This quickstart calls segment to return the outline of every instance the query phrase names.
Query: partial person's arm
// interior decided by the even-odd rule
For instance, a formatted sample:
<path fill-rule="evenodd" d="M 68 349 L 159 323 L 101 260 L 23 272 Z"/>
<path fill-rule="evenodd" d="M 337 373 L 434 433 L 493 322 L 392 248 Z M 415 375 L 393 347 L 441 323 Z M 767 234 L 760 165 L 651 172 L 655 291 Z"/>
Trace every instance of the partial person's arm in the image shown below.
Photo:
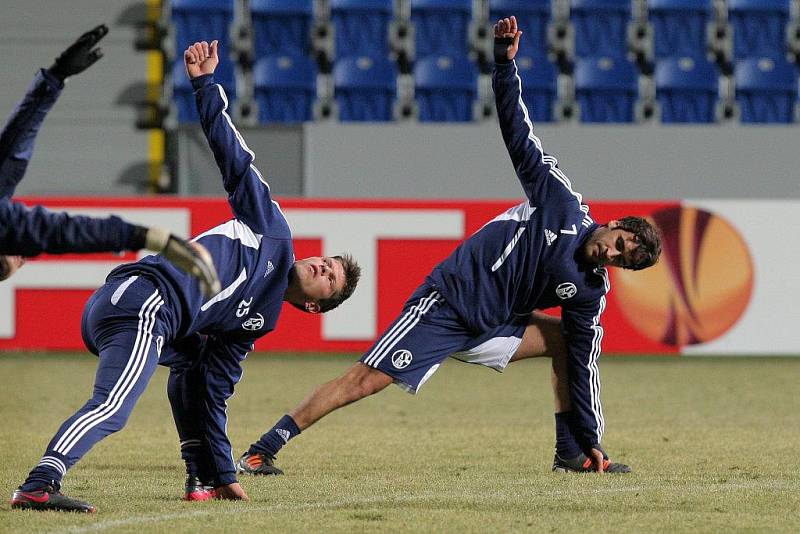
<path fill-rule="evenodd" d="M 601 343 L 603 335 L 603 329 L 600 323 L 600 317 L 605 306 L 605 296 L 592 303 L 576 307 L 563 307 L 562 312 L 562 321 L 567 349 L 567 359 L 569 390 L 575 426 L 572 430 L 575 437 L 587 456 L 593 457 L 593 450 L 601 451 L 600 444 L 604 428 L 603 413 L 600 398 L 600 380 L 598 362 L 601 352 Z"/>
<path fill-rule="evenodd" d="M 23 177 L 32 155 L 36 136 L 47 113 L 52 107 L 64 86 L 64 80 L 69 76 L 83 71 L 103 56 L 100 50 L 93 47 L 109 31 L 105 25 L 101 25 L 83 35 L 60 55 L 49 69 L 42 69 L 37 73 L 26 94 L 13 111 L 0 135 L 0 198 L 12 196 L 17 185 Z"/>
<path fill-rule="evenodd" d="M 75 216 L 62 212 L 51 211 L 41 206 L 29 208 L 18 202 L 7 199 L 0 200 L 0 254 L 14 254 L 31 257 L 44 253 L 60 254 L 68 253 L 119 252 L 127 250 L 137 251 L 145 247 L 145 238 L 147 229 L 127 222 L 116 216 L 105 218 L 96 218 L 85 216 Z"/>
<path fill-rule="evenodd" d="M 204 247 L 198 243 L 190 243 L 159 228 L 149 228 L 129 223 L 116 216 L 98 218 L 51 211 L 41 206 L 30 208 L 4 197 L 0 202 L 0 255 L 33 257 L 43 253 L 55 254 L 136 251 L 145 249 L 162 254 L 177 267 L 198 279 L 202 290 L 209 297 L 219 292 L 220 284 L 212 259 Z"/>
<path fill-rule="evenodd" d="M 205 41 L 191 46 L 184 52 L 184 61 L 193 86 L 202 127 L 221 173 L 224 187 L 229 196 L 229 202 L 237 218 L 246 224 L 257 234 L 283 238 L 288 232 L 288 226 L 278 204 L 272 198 L 269 185 L 253 163 L 255 157 L 234 125 L 228 112 L 228 100 L 221 85 L 214 83 L 213 74 L 219 62 L 216 40 L 209 45 Z"/>
<path fill-rule="evenodd" d="M 36 75 L 25 96 L 16 106 L 0 134 L 0 197 L 6 198 L 12 196 L 17 186 L 23 177 L 32 156 L 36 136 L 47 113 L 52 107 L 61 91 L 63 84 L 42 68 Z"/>

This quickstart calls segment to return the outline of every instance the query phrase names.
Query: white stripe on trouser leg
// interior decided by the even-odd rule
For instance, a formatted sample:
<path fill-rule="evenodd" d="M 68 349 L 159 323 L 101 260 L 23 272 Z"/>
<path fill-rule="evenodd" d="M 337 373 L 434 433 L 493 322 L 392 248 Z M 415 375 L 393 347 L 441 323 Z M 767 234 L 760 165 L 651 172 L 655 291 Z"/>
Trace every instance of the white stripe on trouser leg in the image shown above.
<path fill-rule="evenodd" d="M 43 466 L 50 467 L 56 469 L 62 476 L 66 474 L 66 467 L 64 463 L 60 459 L 50 456 L 43 456 L 38 465 Z"/>
<path fill-rule="evenodd" d="M 155 308 L 150 312 L 146 318 L 145 333 L 139 348 L 139 353 L 137 357 L 137 363 L 132 375 L 112 404 L 106 402 L 107 406 L 104 411 L 97 411 L 96 418 L 88 421 L 86 426 L 76 434 L 74 438 L 64 445 L 63 450 L 56 451 L 66 455 L 87 432 L 113 416 L 121 409 L 127 397 L 136 385 L 147 363 L 147 358 L 153 339 L 152 332 L 155 322 L 155 315 L 163 304 L 165 302 L 159 298 L 155 304 Z"/>
<path fill-rule="evenodd" d="M 61 448 L 65 441 L 69 439 L 76 432 L 80 430 L 88 419 L 92 419 L 99 416 L 99 412 L 106 409 L 109 403 L 115 398 L 117 390 L 124 384 L 125 384 L 131 370 L 137 363 L 135 357 L 138 352 L 142 336 L 144 319 L 143 312 L 158 300 L 158 292 L 156 291 L 146 300 L 139 312 L 139 324 L 137 330 L 137 335 L 131 355 L 119 379 L 112 389 L 105 403 L 88 412 L 76 420 L 64 433 L 56 444 L 54 448 L 57 452 Z"/>
<path fill-rule="evenodd" d="M 364 363 L 373 367 L 375 359 L 385 350 L 385 346 L 393 340 L 396 336 L 396 332 L 403 327 L 406 322 L 412 320 L 414 316 L 418 314 L 422 308 L 426 306 L 430 301 L 430 299 L 435 299 L 438 294 L 438 291 L 433 291 L 430 295 L 421 299 L 419 303 L 414 306 L 399 320 L 392 327 L 381 339 L 366 358 Z"/>
<path fill-rule="evenodd" d="M 135 357 L 136 363 L 126 383 L 120 388 L 120 392 L 112 402 L 106 401 L 104 410 L 96 409 L 96 416 L 90 420 L 87 420 L 83 429 L 77 429 L 74 438 L 70 439 L 58 452 L 66 455 L 87 432 L 113 416 L 121 409 L 127 397 L 136 385 L 147 363 L 147 358 L 153 339 L 152 333 L 155 323 L 155 316 L 164 302 L 159 297 L 145 316 L 144 331 L 137 355 Z"/>
<path fill-rule="evenodd" d="M 371 358 L 370 366 L 377 367 L 383 359 L 396 345 L 419 321 L 422 315 L 426 314 L 438 301 L 438 292 L 433 292 L 426 298 L 421 300 L 419 304 L 413 309 L 400 321 L 393 328 L 389 335 L 385 336 L 380 345 L 380 348 L 376 347 L 376 350 Z"/>
<path fill-rule="evenodd" d="M 80 438 L 84 436 L 89 430 L 106 420 L 115 414 L 123 404 L 125 399 L 134 386 L 145 366 L 147 354 L 152 340 L 152 332 L 155 322 L 155 315 L 164 303 L 156 290 L 145 302 L 139 312 L 139 321 L 135 343 L 126 367 L 111 391 L 106 401 L 74 422 L 61 437 L 54 447 L 55 451 L 66 455 Z"/>

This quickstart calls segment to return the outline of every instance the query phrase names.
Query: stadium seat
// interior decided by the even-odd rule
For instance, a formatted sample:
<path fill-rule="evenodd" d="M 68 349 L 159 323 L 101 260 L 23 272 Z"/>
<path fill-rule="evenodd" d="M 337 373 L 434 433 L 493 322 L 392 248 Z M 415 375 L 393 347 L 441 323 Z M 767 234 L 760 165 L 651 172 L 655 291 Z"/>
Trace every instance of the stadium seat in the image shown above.
<path fill-rule="evenodd" d="M 548 59 L 545 54 L 535 56 L 516 56 L 516 62 L 519 74 L 522 81 L 523 93 L 523 101 L 527 107 L 530 119 L 535 122 L 549 122 L 553 120 L 553 110 L 557 97 L 557 82 L 558 70 Z"/>
<path fill-rule="evenodd" d="M 719 69 L 702 56 L 696 57 L 666 58 L 657 61 L 655 74 L 656 94 L 661 110 L 661 122 L 666 123 L 710 123 L 715 121 L 716 106 L 719 96 Z"/>
<path fill-rule="evenodd" d="M 551 0 L 490 0 L 489 6 L 490 10 L 489 19 L 490 24 L 494 24 L 498 20 L 512 14 L 516 16 L 519 28 L 523 30 L 525 36 L 521 40 L 518 55 L 529 57 L 540 56 L 548 51 L 548 36 L 547 29 L 551 16 Z"/>
<path fill-rule="evenodd" d="M 331 16 L 333 25 L 335 57 L 340 58 L 350 56 L 374 56 L 387 57 L 390 51 L 388 33 L 389 24 L 393 16 L 393 0 L 331 0 Z"/>
<path fill-rule="evenodd" d="M 705 53 L 707 45 L 706 29 L 712 15 L 712 0 L 649 0 L 649 19 L 653 27 L 654 49 L 655 58 L 674 57 L 698 57 Z"/>
<path fill-rule="evenodd" d="M 593 56 L 624 57 L 627 52 L 627 29 L 631 19 L 631 0 L 572 0 L 570 18 L 574 26 L 575 42 L 575 55 L 580 58 Z"/>
<path fill-rule="evenodd" d="M 339 59 L 334 65 L 333 72 L 336 102 L 339 109 L 339 120 L 344 121 L 389 121 L 393 119 L 394 106 L 397 90 L 397 68 L 395 63 L 380 57 L 357 56 Z"/>
<path fill-rule="evenodd" d="M 186 73 L 182 58 L 173 65 L 172 73 L 173 83 L 173 99 L 177 107 L 179 124 L 200 122 L 197 110 L 192 85 Z M 229 103 L 228 109 L 230 114 L 231 107 L 236 98 L 236 86 L 232 63 L 228 61 L 221 61 L 215 73 L 215 81 L 224 87 Z"/>
<path fill-rule="evenodd" d="M 728 16 L 733 30 L 733 44 L 734 58 L 739 59 L 750 57 L 784 56 L 785 52 L 785 33 L 790 11 L 790 0 L 729 0 L 728 4 L 729 12 Z"/>
<path fill-rule="evenodd" d="M 230 40 L 229 36 L 230 26 L 233 19 L 234 0 L 172 0 L 171 5 L 172 13 L 171 18 L 175 29 L 176 47 L 178 55 L 182 55 L 182 51 L 192 43 L 203 40 L 210 41 L 215 39 L 219 41 L 221 50 L 230 51 Z"/>
<path fill-rule="evenodd" d="M 634 121 L 634 108 L 638 92 L 638 74 L 634 65 L 626 59 L 617 57 L 594 57 L 576 60 L 575 81 L 576 97 L 580 107 L 580 118 L 582 122 L 618 122 L 625 123 Z"/>
<path fill-rule="evenodd" d="M 794 122 L 794 108 L 797 95 L 797 74 L 793 65 L 781 58 L 768 58 L 750 58 L 738 61 L 735 67 L 735 75 L 736 97 L 740 110 L 741 123 L 789 123 Z"/>
<path fill-rule="evenodd" d="M 313 107 L 316 96 L 316 82 L 317 70 L 316 63 L 307 57 L 297 54 L 279 54 L 264 57 L 257 62 L 254 67 L 255 98 L 259 108 L 258 119 L 259 123 L 284 122 L 302 122 L 313 119 Z"/>
<path fill-rule="evenodd" d="M 254 52 L 256 58 L 278 53 L 309 54 L 311 49 L 311 39 L 310 34 L 313 15 L 313 0 L 250 0 L 250 7 L 254 38 Z"/>
<path fill-rule="evenodd" d="M 465 56 L 469 51 L 469 28 L 472 17 L 473 0 L 411 0 L 411 20 L 415 30 L 415 52 L 416 58 L 422 58 L 433 55 L 442 55 Z"/>
<path fill-rule="evenodd" d="M 473 116 L 473 106 L 477 93 L 477 82 L 478 74 L 477 67 L 465 56 L 452 56 L 443 55 L 428 57 L 418 60 L 414 68 L 415 88 L 415 96 L 419 111 L 419 120 L 423 122 L 462 122 L 471 121 Z"/>

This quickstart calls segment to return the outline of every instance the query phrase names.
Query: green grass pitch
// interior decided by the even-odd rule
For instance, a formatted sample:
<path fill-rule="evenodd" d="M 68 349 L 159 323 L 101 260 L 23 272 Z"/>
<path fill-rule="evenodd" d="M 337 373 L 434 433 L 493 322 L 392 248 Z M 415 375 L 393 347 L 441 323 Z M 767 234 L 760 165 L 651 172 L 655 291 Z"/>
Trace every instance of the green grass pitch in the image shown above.
<path fill-rule="evenodd" d="M 800 358 L 640 358 L 604 357 L 601 363 L 606 431 L 603 443 L 612 457 L 634 467 L 632 475 L 569 475 L 551 473 L 554 430 L 547 361 L 528 361 L 514 364 L 504 373 L 448 361 L 414 398 L 395 387 L 332 414 L 287 445 L 277 463 L 287 471 L 284 477 L 240 480 L 253 501 L 182 503 L 183 469 L 165 390 L 166 369 L 159 369 L 125 429 L 101 442 L 66 476 L 64 492 L 97 505 L 95 516 L 12 511 L 7 499 L 40 456 L 57 426 L 86 400 L 90 392 L 96 360 L 90 355 L 0 353 L 0 480 L 6 496 L 0 507 L 0 532 L 332 532 L 514 532 L 747 532 L 800 531 L 800 394 Z M 229 406 L 229 432 L 237 454 L 319 383 L 335 377 L 353 361 L 353 356 L 252 354 L 246 363 L 244 376 Z"/>

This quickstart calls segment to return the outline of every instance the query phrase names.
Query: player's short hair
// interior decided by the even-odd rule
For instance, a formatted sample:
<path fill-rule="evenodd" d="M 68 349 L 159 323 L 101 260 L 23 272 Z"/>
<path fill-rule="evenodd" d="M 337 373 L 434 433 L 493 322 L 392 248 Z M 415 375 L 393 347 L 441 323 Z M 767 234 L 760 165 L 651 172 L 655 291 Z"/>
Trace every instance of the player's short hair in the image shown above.
<path fill-rule="evenodd" d="M 623 266 L 623 268 L 633 270 L 641 270 L 649 267 L 655 264 L 658 260 L 662 251 L 661 238 L 659 230 L 645 218 L 633 216 L 628 216 L 618 220 L 618 228 L 628 231 L 634 234 L 636 240 L 639 245 L 633 253 L 633 259 L 632 263 Z"/>
<path fill-rule="evenodd" d="M 7 256 L 0 256 L 0 282 L 6 279 L 10 276 L 11 272 L 11 266 Z"/>
<path fill-rule="evenodd" d="M 361 268 L 353 257 L 346 253 L 332 258 L 341 262 L 345 279 L 345 284 L 341 291 L 336 293 L 330 299 L 324 299 L 319 302 L 321 312 L 326 312 L 335 308 L 350 297 L 356 288 L 361 274 Z"/>

